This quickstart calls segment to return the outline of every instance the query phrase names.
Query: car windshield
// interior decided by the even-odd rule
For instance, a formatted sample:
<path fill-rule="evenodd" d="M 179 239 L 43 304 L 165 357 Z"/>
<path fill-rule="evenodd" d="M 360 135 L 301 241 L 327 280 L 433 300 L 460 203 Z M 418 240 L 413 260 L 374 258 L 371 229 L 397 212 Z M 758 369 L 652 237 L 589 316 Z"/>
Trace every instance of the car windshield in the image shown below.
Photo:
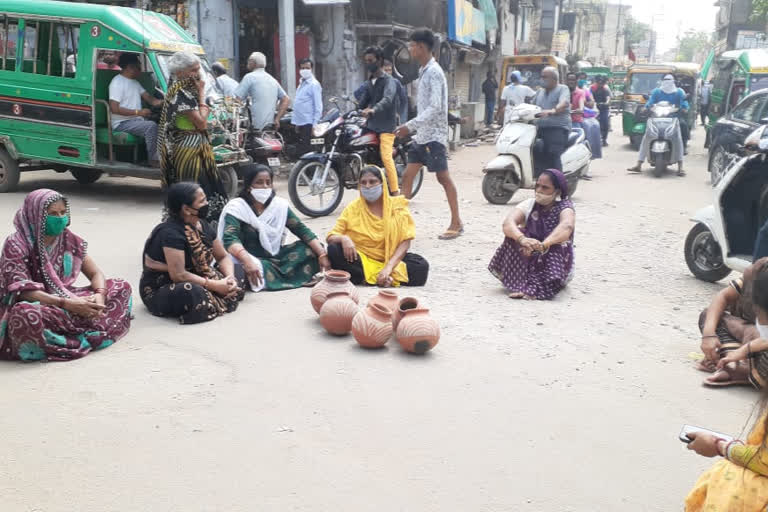
<path fill-rule="evenodd" d="M 522 84 L 534 89 L 543 86 L 541 78 L 541 72 L 544 68 L 544 66 L 515 66 L 514 70 L 520 71 L 522 78 Z M 508 76 L 511 75 L 511 71 L 509 71 Z M 506 84 L 510 83 L 509 78 Z"/>
<path fill-rule="evenodd" d="M 216 80 L 211 71 L 210 66 L 205 56 L 199 56 L 201 63 L 201 69 L 203 73 L 205 82 L 205 93 L 207 98 L 219 99 L 222 95 L 222 94 L 218 87 Z M 170 83 L 169 61 L 173 54 L 167 54 L 157 53 L 157 60 L 167 84 Z"/>
<path fill-rule="evenodd" d="M 633 94 L 650 94 L 653 90 L 661 85 L 661 80 L 666 73 L 634 73 L 631 77 L 628 93 Z"/>
<path fill-rule="evenodd" d="M 750 80 L 750 91 L 753 92 L 761 90 L 768 88 L 768 75 L 753 75 Z"/>

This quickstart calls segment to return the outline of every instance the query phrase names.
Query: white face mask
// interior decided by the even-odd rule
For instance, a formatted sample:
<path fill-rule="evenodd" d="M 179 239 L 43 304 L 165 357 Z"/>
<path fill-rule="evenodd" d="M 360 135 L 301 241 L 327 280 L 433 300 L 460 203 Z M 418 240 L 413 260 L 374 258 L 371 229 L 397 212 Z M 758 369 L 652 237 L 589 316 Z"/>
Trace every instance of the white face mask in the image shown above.
<path fill-rule="evenodd" d="M 252 197 L 258 202 L 262 204 L 266 204 L 266 203 L 272 195 L 273 191 L 272 189 L 252 189 L 251 192 Z"/>
<path fill-rule="evenodd" d="M 302 69 L 301 68 L 300 73 L 301 78 L 306 79 L 308 79 L 312 77 L 312 70 L 308 69 Z"/>
<path fill-rule="evenodd" d="M 535 202 L 543 206 L 547 206 L 551 205 L 555 201 L 557 193 L 551 195 L 547 195 L 540 192 L 535 192 Z"/>
<path fill-rule="evenodd" d="M 666 79 L 662 81 L 661 88 L 662 91 L 667 94 L 671 94 L 675 92 L 677 89 L 674 80 Z"/>
<path fill-rule="evenodd" d="M 764 339 L 768 339 L 768 325 L 763 325 L 758 322 L 758 320 L 756 320 L 756 327 L 759 333 L 760 337 Z"/>

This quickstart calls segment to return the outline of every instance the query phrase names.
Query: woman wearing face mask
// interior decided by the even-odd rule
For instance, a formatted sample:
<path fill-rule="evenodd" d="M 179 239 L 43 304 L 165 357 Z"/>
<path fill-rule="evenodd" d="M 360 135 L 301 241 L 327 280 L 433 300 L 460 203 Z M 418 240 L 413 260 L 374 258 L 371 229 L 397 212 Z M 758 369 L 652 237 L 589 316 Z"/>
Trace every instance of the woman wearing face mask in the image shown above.
<path fill-rule="evenodd" d="M 140 282 L 140 295 L 147 309 L 155 316 L 179 318 L 181 324 L 191 324 L 209 321 L 237 309 L 239 303 L 244 297 L 244 274 L 236 269 L 210 223 L 205 220 L 209 215 L 210 205 L 201 187 L 197 183 L 182 182 L 172 185 L 168 190 L 166 207 L 169 214 L 169 219 L 155 227 L 145 244 L 143 255 L 143 271 Z"/>
<path fill-rule="evenodd" d="M 178 52 L 169 59 L 169 69 L 172 79 L 166 95 L 159 126 L 158 145 L 161 160 L 162 180 L 165 187 L 182 181 L 199 183 L 210 203 L 208 221 L 215 223 L 228 199 L 217 168 L 207 129 L 207 120 L 211 110 L 205 100 L 205 82 L 201 77 L 201 65 L 198 57 L 188 52 Z"/>
<path fill-rule="evenodd" d="M 300 221 L 285 200 L 275 195 L 272 169 L 263 165 L 251 164 L 243 168 L 243 187 L 239 196 L 228 203 L 221 215 L 217 235 L 236 264 L 243 267 L 253 291 L 291 289 L 315 284 L 318 270 L 330 270 L 330 262 L 327 253 L 313 232 Z M 283 246 L 287 228 L 300 240 Z"/>
<path fill-rule="evenodd" d="M 574 254 L 573 243 L 575 224 L 575 213 L 573 203 L 568 199 L 566 178 L 560 170 L 551 169 L 541 172 L 535 188 L 535 198 L 524 201 L 516 206 L 507 217 L 503 225 L 505 240 L 489 264 L 489 270 L 507 288 L 510 298 L 533 300 L 550 300 L 571 280 L 574 267 Z"/>
<path fill-rule="evenodd" d="M 390 196 L 384 173 L 376 166 L 368 165 L 360 172 L 360 197 L 347 206 L 327 238 L 329 255 L 333 269 L 348 271 L 351 275 L 351 281 L 355 284 L 365 283 L 382 287 L 399 286 L 423 286 L 428 279 L 429 265 L 425 259 L 408 251 L 415 236 L 415 224 L 408 208 L 408 200 L 401 196 Z"/>
<path fill-rule="evenodd" d="M 745 443 L 738 441 L 729 442 L 707 433 L 692 433 L 687 436 L 693 440 L 687 447 L 705 457 L 723 457 L 715 465 L 701 476 L 687 497 L 685 503 L 685 512 L 724 511 L 746 511 L 763 512 L 768 502 L 768 423 L 768 413 L 765 408 L 765 395 L 761 401 L 763 409 Z M 764 389 L 768 374 L 768 265 L 763 260 L 754 280 L 751 292 L 751 301 L 754 305 L 759 336 L 736 350 L 729 353 L 719 363 L 720 368 L 738 361 L 745 365 L 750 379 L 754 385 Z"/>
<path fill-rule="evenodd" d="M 699 319 L 699 326 L 701 333 L 701 349 L 705 356 L 704 360 L 696 364 L 696 369 L 714 374 L 703 381 L 703 385 L 711 387 L 724 387 L 738 385 L 764 387 L 763 382 L 768 381 L 768 353 L 762 352 L 749 363 L 765 360 L 765 376 L 751 375 L 750 365 L 743 361 L 750 352 L 757 353 L 750 341 L 761 337 L 766 338 L 766 334 L 760 332 L 761 325 L 768 325 L 768 320 L 760 321 L 759 309 L 753 302 L 757 280 L 768 268 L 768 258 L 762 258 L 745 270 L 741 278 L 735 280 L 715 295 L 709 307 L 702 312 Z"/>
<path fill-rule="evenodd" d="M 87 253 L 87 243 L 69 229 L 71 218 L 68 200 L 57 192 L 46 189 L 38 189 L 28 195 L 14 219 L 15 232 L 5 240 L 0 258 L 0 359 L 37 360 L 68 360 L 80 358 L 92 351 L 108 347 L 127 333 L 131 322 L 132 291 L 129 284 L 121 280 L 107 280 L 92 258 Z M 82 272 L 91 285 L 83 287 L 73 286 Z"/>

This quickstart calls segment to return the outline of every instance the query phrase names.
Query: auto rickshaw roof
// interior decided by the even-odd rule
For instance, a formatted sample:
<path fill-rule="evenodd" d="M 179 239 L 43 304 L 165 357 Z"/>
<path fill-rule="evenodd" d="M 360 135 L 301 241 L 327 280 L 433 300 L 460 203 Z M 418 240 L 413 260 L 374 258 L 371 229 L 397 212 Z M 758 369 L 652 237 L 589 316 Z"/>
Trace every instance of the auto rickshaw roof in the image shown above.
<path fill-rule="evenodd" d="M 150 49 L 162 51 L 188 51 L 198 54 L 204 54 L 202 46 L 170 17 L 159 13 L 132 8 L 106 5 L 42 0 L 4 0 L 0 6 L 0 13 L 16 13 L 21 17 L 53 19 L 68 21 L 79 20 L 85 22 L 97 22 L 130 40 L 137 45 Z"/>
<path fill-rule="evenodd" d="M 566 66 L 569 64 L 563 59 L 554 55 L 544 54 L 533 54 L 531 55 L 518 55 L 505 58 L 505 61 L 514 65 L 522 65 L 549 64 L 552 58 L 558 66 Z"/>
<path fill-rule="evenodd" d="M 725 52 L 718 57 L 718 62 L 729 60 L 736 60 L 746 73 L 768 73 L 768 52 L 764 49 L 748 49 L 746 50 L 734 50 Z"/>

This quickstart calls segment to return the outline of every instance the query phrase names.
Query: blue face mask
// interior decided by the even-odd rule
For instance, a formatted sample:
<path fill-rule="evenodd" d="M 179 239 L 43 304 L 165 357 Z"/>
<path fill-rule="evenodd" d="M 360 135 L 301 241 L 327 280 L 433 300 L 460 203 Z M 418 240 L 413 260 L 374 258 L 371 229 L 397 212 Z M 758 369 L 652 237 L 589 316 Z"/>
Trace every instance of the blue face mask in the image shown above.
<path fill-rule="evenodd" d="M 374 202 L 378 200 L 382 196 L 383 190 L 383 183 L 378 185 L 370 188 L 361 188 L 361 194 L 366 201 L 370 202 Z"/>
<path fill-rule="evenodd" d="M 586 85 L 587 85 L 587 80 L 583 79 L 582 79 L 578 81 L 578 85 L 581 89 L 582 88 Z"/>

